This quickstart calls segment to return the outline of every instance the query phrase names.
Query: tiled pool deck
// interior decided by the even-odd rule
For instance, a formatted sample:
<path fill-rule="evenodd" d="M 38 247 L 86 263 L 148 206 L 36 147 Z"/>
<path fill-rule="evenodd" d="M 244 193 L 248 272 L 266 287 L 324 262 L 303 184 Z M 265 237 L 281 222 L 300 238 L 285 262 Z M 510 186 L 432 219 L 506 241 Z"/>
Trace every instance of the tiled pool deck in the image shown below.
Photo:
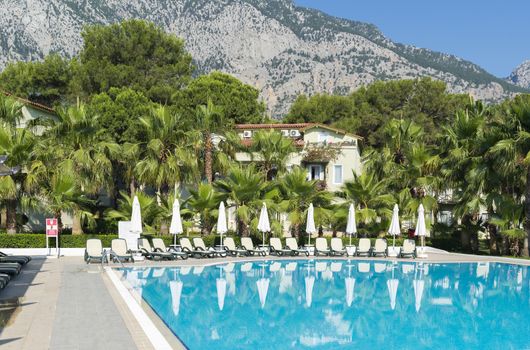
<path fill-rule="evenodd" d="M 62 257 L 58 258 L 34 258 L 21 272 L 0 294 L 0 348 L 5 349 L 114 349 L 154 349 L 142 328 L 121 297 L 101 264 L 86 265 L 81 257 Z M 429 253 L 429 258 L 420 260 L 427 262 L 476 262 L 483 261 L 516 263 L 530 266 L 530 260 L 498 258 L 458 254 Z M 259 258 L 229 258 L 225 259 L 189 259 L 185 261 L 137 263 L 133 266 L 163 266 L 202 265 L 228 261 L 259 260 Z M 180 348 L 178 341 L 152 313 L 147 307 L 143 309 L 173 348 Z M 278 259 L 273 256 L 266 259 Z"/>

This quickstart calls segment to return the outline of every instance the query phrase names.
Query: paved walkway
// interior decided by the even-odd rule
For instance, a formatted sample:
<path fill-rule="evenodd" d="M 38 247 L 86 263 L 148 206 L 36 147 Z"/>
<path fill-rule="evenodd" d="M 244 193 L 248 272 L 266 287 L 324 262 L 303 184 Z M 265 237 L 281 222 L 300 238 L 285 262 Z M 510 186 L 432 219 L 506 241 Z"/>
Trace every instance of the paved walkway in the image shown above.
<path fill-rule="evenodd" d="M 62 263 L 55 259 L 34 259 L 24 267 L 19 275 L 12 279 L 8 286 L 0 294 L 0 300 L 2 317 L 7 319 L 7 324 L 3 325 L 0 335 L 0 346 L 4 349 L 47 349 L 51 338 L 51 326 L 54 321 L 58 294 L 62 271 Z"/>
<path fill-rule="evenodd" d="M 63 350 L 77 350 L 111 349 L 116 350 L 137 348 L 115 304 L 112 299 L 99 271 L 90 266 L 92 273 L 88 273 L 86 264 L 76 264 L 66 264 L 63 271 L 58 303 L 53 326 L 50 349 Z"/>
<path fill-rule="evenodd" d="M 112 285 L 100 264 L 85 265 L 81 257 L 63 257 L 59 259 L 33 259 L 22 271 L 0 294 L 0 348 L 5 349 L 58 349 L 153 349 L 138 323 Z M 430 262 L 458 262 L 489 261 L 506 262 L 530 265 L 530 260 L 512 259 L 454 254 L 429 253 L 429 258 L 421 261 Z M 171 262 L 146 262 L 134 266 L 149 265 L 203 265 L 226 261 L 227 259 L 189 259 L 185 261 Z M 260 258 L 227 258 L 231 261 L 252 260 L 261 259 Z M 162 330 L 163 335 L 167 338 L 169 332 Z M 157 326 L 164 328 L 160 321 Z M 273 256 L 266 259 L 278 259 Z"/>

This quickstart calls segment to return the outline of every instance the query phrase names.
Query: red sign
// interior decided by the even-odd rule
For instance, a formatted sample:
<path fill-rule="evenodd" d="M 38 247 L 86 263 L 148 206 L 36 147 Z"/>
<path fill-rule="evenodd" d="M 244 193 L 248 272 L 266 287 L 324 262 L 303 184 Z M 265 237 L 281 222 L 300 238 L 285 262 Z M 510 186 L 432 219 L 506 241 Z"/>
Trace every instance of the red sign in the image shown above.
<path fill-rule="evenodd" d="M 55 218 L 47 218 L 46 221 L 46 235 L 49 237 L 54 237 L 58 236 L 58 220 Z"/>

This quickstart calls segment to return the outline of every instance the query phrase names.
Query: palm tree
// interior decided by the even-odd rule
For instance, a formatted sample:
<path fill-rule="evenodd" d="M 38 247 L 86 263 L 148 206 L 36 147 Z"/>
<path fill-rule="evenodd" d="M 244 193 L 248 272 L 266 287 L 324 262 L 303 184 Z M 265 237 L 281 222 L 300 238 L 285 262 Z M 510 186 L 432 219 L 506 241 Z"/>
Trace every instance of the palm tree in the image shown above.
<path fill-rule="evenodd" d="M 406 155 L 410 146 L 414 144 L 416 140 L 420 139 L 424 133 L 422 128 L 411 120 L 392 119 L 386 127 L 387 141 L 387 146 L 393 153 L 393 159 L 396 164 L 403 164 L 407 159 Z"/>
<path fill-rule="evenodd" d="M 291 171 L 285 174 L 280 178 L 278 183 L 282 199 L 279 205 L 281 212 L 287 213 L 291 226 L 293 232 L 296 237 L 300 237 L 301 227 L 305 221 L 307 216 L 307 209 L 312 202 L 315 209 L 315 219 L 317 225 L 322 224 L 321 219 L 325 217 L 325 209 L 329 206 L 333 196 L 330 192 L 318 189 L 318 180 L 307 180 L 307 172 L 302 167 L 294 167 Z"/>
<path fill-rule="evenodd" d="M 496 126 L 497 132 L 502 138 L 493 146 L 488 150 L 488 154 L 496 158 L 497 169 L 505 176 L 512 180 L 517 179 L 519 173 L 521 178 L 521 194 L 524 199 L 524 225 L 526 233 L 522 251 L 522 255 L 529 256 L 530 226 L 530 119 L 530 95 L 522 95 L 516 97 L 510 104 L 509 109 L 503 122 Z"/>
<path fill-rule="evenodd" d="M 224 198 L 228 205 L 233 205 L 235 209 L 238 229 L 238 233 L 242 236 L 249 236 L 249 223 L 258 213 L 263 201 L 264 192 L 268 185 L 261 174 L 256 172 L 254 166 L 234 166 L 229 171 L 226 177 L 215 181 L 214 186 Z"/>
<path fill-rule="evenodd" d="M 222 109 L 214 104 L 209 98 L 206 105 L 198 105 L 196 113 L 198 130 L 201 132 L 202 138 L 204 157 L 204 175 L 208 183 L 212 183 L 213 179 L 213 155 L 214 145 L 212 137 L 212 134 L 222 135 L 229 127 L 229 125 L 225 125 L 225 122 L 223 118 Z"/>
<path fill-rule="evenodd" d="M 23 196 L 29 191 L 28 186 L 32 173 L 28 174 L 28 169 L 31 169 L 31 164 L 34 160 L 34 149 L 36 142 L 34 135 L 29 130 L 21 129 L 6 123 L 0 123 L 0 154 L 9 156 L 5 165 L 12 167 L 20 167 L 21 170 L 9 176 L 4 176 L 0 177 L 0 191 L 5 202 L 6 210 L 6 228 L 8 233 L 16 233 L 16 211 L 19 203 Z"/>
<path fill-rule="evenodd" d="M 155 233 L 158 225 L 161 220 L 163 210 L 157 203 L 155 198 L 144 193 L 145 192 L 138 191 L 133 195 L 128 195 L 125 191 L 120 191 L 120 199 L 117 200 L 117 209 L 108 209 L 105 213 L 105 217 L 110 223 L 114 223 L 118 221 L 130 221 L 134 197 L 136 195 L 138 198 L 142 212 L 142 222 L 144 225 L 144 231 L 148 233 Z"/>
<path fill-rule="evenodd" d="M 19 122 L 22 120 L 23 116 L 22 111 L 23 105 L 18 101 L 14 98 L 6 96 L 0 92 L 0 120 L 14 127 L 18 126 Z"/>
<path fill-rule="evenodd" d="M 205 235 L 211 232 L 213 225 L 213 221 L 218 207 L 222 199 L 222 197 L 214 188 L 212 184 L 204 183 L 200 183 L 196 189 L 190 189 L 190 195 L 184 202 L 184 206 L 189 206 L 193 210 L 193 214 L 199 213 L 201 224 L 201 234 Z M 190 214 L 190 210 L 184 209 L 180 212 L 184 215 Z"/>
<path fill-rule="evenodd" d="M 79 227 L 83 222 L 90 226 L 95 226 L 95 216 L 87 209 L 94 202 L 84 195 L 75 179 L 75 175 L 57 171 L 46 182 L 40 185 L 40 193 L 47 199 L 41 202 L 45 210 L 52 213 L 58 220 L 59 233 L 62 229 L 62 224 L 61 217 L 62 213 L 66 213 L 72 215 L 72 217 L 79 218 Z"/>
<path fill-rule="evenodd" d="M 140 143 L 135 143 L 125 142 L 121 147 L 121 157 L 119 157 L 119 161 L 124 170 L 122 174 L 125 183 L 129 184 L 129 192 L 132 197 L 134 197 L 136 190 L 135 168 L 137 163 L 140 158 Z"/>
<path fill-rule="evenodd" d="M 478 248 L 477 232 L 472 232 L 472 230 L 482 227 L 478 224 L 480 211 L 486 205 L 485 196 L 486 190 L 485 186 L 489 176 L 480 176 L 486 173 L 478 171 L 484 164 L 484 140 L 486 124 L 486 115 L 490 112 L 478 101 L 466 109 L 456 113 L 454 122 L 443 128 L 442 151 L 443 162 L 440 170 L 446 189 L 451 190 L 453 199 L 456 203 L 454 215 L 467 225 L 461 231 L 462 248 L 465 250 Z M 471 237 L 476 245 L 471 245 Z"/>
<path fill-rule="evenodd" d="M 386 181 L 378 180 L 374 174 L 369 172 L 365 172 L 360 175 L 353 173 L 353 180 L 345 183 L 337 196 L 346 199 L 346 204 L 353 202 L 358 206 L 356 213 L 360 223 L 369 224 L 375 222 L 377 218 L 389 218 L 391 215 L 391 210 L 389 209 L 395 200 L 393 196 L 388 193 L 388 187 Z"/>
<path fill-rule="evenodd" d="M 498 202 L 499 204 L 499 208 L 497 212 L 491 220 L 491 223 L 499 227 L 501 235 L 506 237 L 507 241 L 512 243 L 507 244 L 506 251 L 509 249 L 514 256 L 520 255 L 520 241 L 525 239 L 526 233 L 524 229 L 522 229 L 524 220 L 524 209 L 520 200 L 514 200 L 513 197 L 506 195 L 501 198 Z"/>
<path fill-rule="evenodd" d="M 157 201 L 160 206 L 162 197 L 166 197 L 172 189 L 176 192 L 182 181 L 188 182 L 193 181 L 197 178 L 197 164 L 195 153 L 189 150 L 189 141 L 184 122 L 178 114 L 172 112 L 167 106 L 153 108 L 149 117 L 140 119 L 147 135 L 147 143 L 143 145 L 141 158 L 133 170 L 141 183 L 155 187 L 157 191 Z M 167 226 L 163 221 L 160 227 L 162 232 L 166 232 Z M 133 147 L 128 151 L 134 151 Z"/>
<path fill-rule="evenodd" d="M 98 195 L 103 188 L 108 193 L 112 193 L 113 182 L 112 161 L 120 152 L 120 147 L 115 143 L 102 140 L 99 136 L 98 116 L 88 113 L 84 105 L 80 105 L 58 110 L 57 118 L 41 120 L 37 122 L 47 128 L 37 150 L 38 157 L 48 166 L 69 174 L 75 174 L 74 178 L 81 192 L 92 195 Z M 80 217 L 74 216 L 73 234 L 81 234 Z"/>
<path fill-rule="evenodd" d="M 292 139 L 284 137 L 282 134 L 276 131 L 259 131 L 253 134 L 251 145 L 247 149 L 247 151 L 250 155 L 252 160 L 258 162 L 262 170 L 266 175 L 267 180 L 272 180 L 276 172 L 282 172 L 286 170 L 286 163 L 290 155 L 296 150 Z"/>

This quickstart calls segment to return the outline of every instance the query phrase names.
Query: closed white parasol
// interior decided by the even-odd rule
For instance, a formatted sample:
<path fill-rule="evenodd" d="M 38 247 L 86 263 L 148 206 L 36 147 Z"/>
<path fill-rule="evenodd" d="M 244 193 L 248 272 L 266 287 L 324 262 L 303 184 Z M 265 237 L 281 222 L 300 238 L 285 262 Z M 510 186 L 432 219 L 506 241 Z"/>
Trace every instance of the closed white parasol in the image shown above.
<path fill-rule="evenodd" d="M 306 226 L 306 230 L 305 230 L 308 235 L 308 243 L 310 246 L 310 239 L 312 234 L 317 232 L 314 219 L 314 208 L 312 203 L 311 203 L 308 209 L 307 214 Z"/>
<path fill-rule="evenodd" d="M 173 204 L 172 213 L 171 225 L 170 223 L 169 233 L 174 235 L 174 243 L 176 246 L 176 235 L 181 234 L 183 233 L 183 229 L 182 222 L 180 214 L 180 207 L 179 200 L 177 199 L 176 198 Z"/>
<path fill-rule="evenodd" d="M 258 227 L 257 226 L 258 231 L 262 232 L 263 239 L 261 244 L 265 244 L 265 233 L 270 232 L 271 230 L 269 218 L 266 203 L 263 203 L 260 214 L 259 218 Z"/>
<path fill-rule="evenodd" d="M 217 233 L 221 236 L 220 241 L 220 245 L 223 246 L 223 235 L 228 232 L 227 224 L 227 220 L 225 206 L 224 202 L 221 202 L 219 206 L 218 215 L 217 228 L 216 226 Z"/>
<path fill-rule="evenodd" d="M 350 237 L 349 245 L 351 246 L 351 242 L 352 236 L 353 235 L 357 233 L 356 223 L 355 214 L 354 204 L 352 202 L 349 207 L 347 224 L 346 231 L 346 232 Z"/>

